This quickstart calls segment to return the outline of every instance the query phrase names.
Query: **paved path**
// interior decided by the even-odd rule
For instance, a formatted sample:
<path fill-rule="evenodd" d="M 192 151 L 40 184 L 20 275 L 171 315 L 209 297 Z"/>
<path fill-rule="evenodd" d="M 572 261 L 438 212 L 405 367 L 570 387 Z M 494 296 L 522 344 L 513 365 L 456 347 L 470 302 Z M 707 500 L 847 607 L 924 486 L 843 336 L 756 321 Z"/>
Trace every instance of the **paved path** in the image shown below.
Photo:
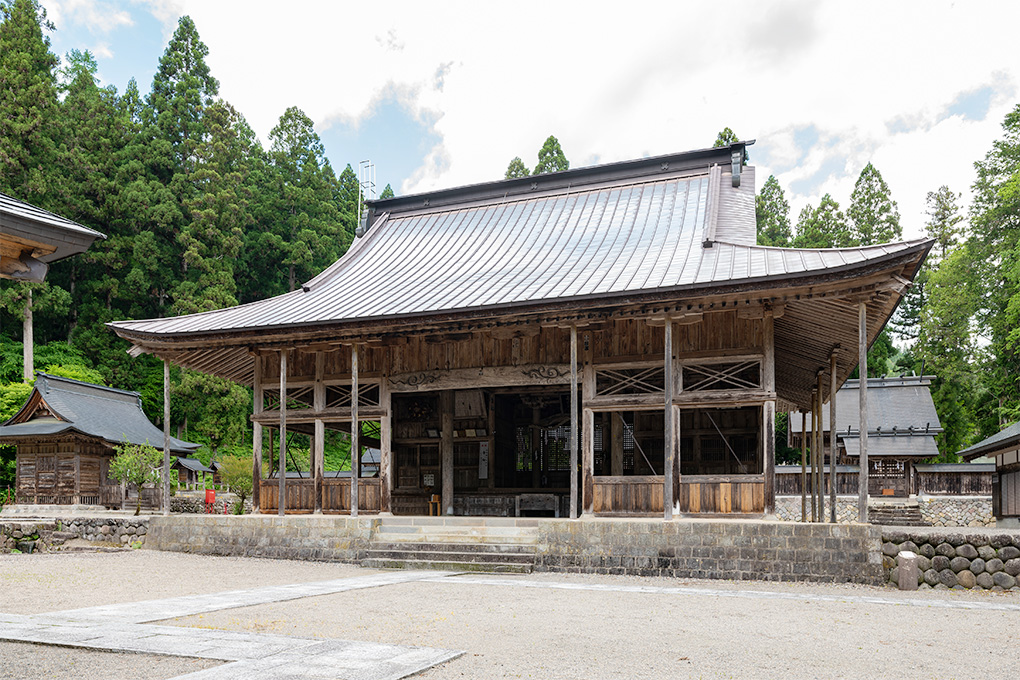
<path fill-rule="evenodd" d="M 438 649 L 340 640 L 328 640 L 157 625 L 148 622 L 250 606 L 447 576 L 446 572 L 395 572 L 344 579 L 112 605 L 34 615 L 0 614 L 0 639 L 112 651 L 174 655 L 226 661 L 230 663 L 183 676 L 179 680 L 223 680 L 239 678 L 258 680 L 334 678 L 340 675 L 351 680 L 397 680 L 459 656 L 462 652 Z"/>

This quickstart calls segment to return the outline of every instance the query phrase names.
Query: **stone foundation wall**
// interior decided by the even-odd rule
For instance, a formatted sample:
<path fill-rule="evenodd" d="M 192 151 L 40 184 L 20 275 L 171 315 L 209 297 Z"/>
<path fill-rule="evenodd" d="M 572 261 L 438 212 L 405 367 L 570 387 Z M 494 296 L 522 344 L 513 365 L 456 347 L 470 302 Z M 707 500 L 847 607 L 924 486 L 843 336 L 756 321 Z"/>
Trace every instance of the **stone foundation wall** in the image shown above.
<path fill-rule="evenodd" d="M 922 518 L 932 526 L 941 527 L 995 527 L 995 519 L 991 511 L 991 498 L 987 496 L 928 496 L 917 499 Z M 801 521 L 801 496 L 778 496 L 776 500 L 776 515 L 779 520 L 797 522 Z M 858 496 L 837 496 L 837 523 L 855 523 L 858 518 Z M 828 517 L 828 497 L 826 497 L 826 520 Z M 810 498 L 807 510 L 810 518 Z"/>
<path fill-rule="evenodd" d="M 882 534 L 883 565 L 888 581 L 897 585 L 899 577 L 898 552 L 909 551 L 919 555 L 919 589 L 961 589 L 978 588 L 1000 591 L 1007 590 L 1020 591 L 1017 580 L 1020 575 L 1020 531 L 960 532 L 921 529 L 909 532 L 886 529 Z"/>
<path fill-rule="evenodd" d="M 15 549 L 24 552 L 44 552 L 59 551 L 69 539 L 79 539 L 100 545 L 112 544 L 126 547 L 144 545 L 147 537 L 149 516 L 126 518 L 92 518 L 72 517 L 67 519 L 6 521 L 0 522 L 0 552 L 8 553 Z"/>
<path fill-rule="evenodd" d="M 294 515 L 285 517 L 261 515 L 176 515 L 152 517 L 145 547 L 154 549 L 204 554 L 353 562 L 357 561 L 370 540 L 374 526 L 380 521 L 375 518 L 351 518 L 346 516 Z"/>
<path fill-rule="evenodd" d="M 944 496 L 929 496 L 918 499 L 921 513 L 924 520 L 936 527 L 995 527 L 996 521 L 992 513 L 991 496 L 964 497 Z"/>
<path fill-rule="evenodd" d="M 880 585 L 884 578 L 880 548 L 880 530 L 868 525 L 796 524 L 773 522 L 706 520 L 664 522 L 654 521 L 601 520 L 597 521 L 539 522 L 540 548 L 535 570 L 699 578 L 786 581 L 851 582 Z"/>

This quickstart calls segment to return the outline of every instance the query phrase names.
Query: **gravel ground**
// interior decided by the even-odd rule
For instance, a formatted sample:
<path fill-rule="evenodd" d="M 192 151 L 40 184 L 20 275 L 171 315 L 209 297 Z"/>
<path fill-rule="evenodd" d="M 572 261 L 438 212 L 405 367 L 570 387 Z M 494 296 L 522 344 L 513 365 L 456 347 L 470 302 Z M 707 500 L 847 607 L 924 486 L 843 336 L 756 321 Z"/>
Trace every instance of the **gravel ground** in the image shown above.
<path fill-rule="evenodd" d="M 564 583 L 612 587 L 653 586 L 702 588 L 710 593 L 641 593 L 606 590 L 564 590 L 473 584 L 457 576 L 440 582 L 416 582 L 181 618 L 176 625 L 464 649 L 465 655 L 419 676 L 428 680 L 451 678 L 800 678 L 887 677 L 960 678 L 997 676 L 1020 663 L 1020 612 L 941 607 L 941 603 L 1020 604 L 1019 595 L 964 591 L 903 593 L 895 590 L 848 585 L 747 583 L 555 574 L 491 577 L 503 583 Z M 372 572 L 349 566 L 319 563 L 209 557 L 142 550 L 122 553 L 0 556 L 0 611 L 28 614 L 101 604 L 353 576 Z M 166 678 L 200 668 L 194 660 L 81 651 L 15 643 L 0 643 L 0 678 Z M 860 601 L 861 597 L 931 601 L 932 607 L 901 606 Z M 793 594 L 802 599 L 773 599 L 755 596 L 750 591 Z M 723 597 L 717 591 L 738 591 L 742 597 Z"/>

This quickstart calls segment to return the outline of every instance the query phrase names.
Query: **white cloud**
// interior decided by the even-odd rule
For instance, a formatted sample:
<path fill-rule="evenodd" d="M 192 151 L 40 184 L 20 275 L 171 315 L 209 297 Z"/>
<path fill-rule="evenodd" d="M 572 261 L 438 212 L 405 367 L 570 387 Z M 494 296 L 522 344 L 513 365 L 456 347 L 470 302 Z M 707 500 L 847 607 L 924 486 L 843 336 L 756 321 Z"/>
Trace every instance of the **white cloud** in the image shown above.
<path fill-rule="evenodd" d="M 130 26 L 134 23 L 129 12 L 116 8 L 114 2 L 104 2 L 100 0 L 45 0 L 44 4 L 48 14 L 48 18 L 58 26 L 63 25 L 79 24 L 85 27 L 94 34 L 104 34 L 122 26 Z"/>
<path fill-rule="evenodd" d="M 709 146 L 724 125 L 760 143 L 750 151 L 762 183 L 774 166 L 784 188 L 807 179 L 801 194 L 789 191 L 794 210 L 830 191 L 845 207 L 858 172 L 869 161 L 874 162 L 891 186 L 909 236 L 920 232 L 925 194 L 944 183 L 966 193 L 972 180 L 972 162 L 982 157 L 998 134 L 1000 120 L 1012 106 L 1020 74 L 1012 40 L 990 39 L 988 27 L 1014 25 L 1020 18 L 1020 3 L 864 2 L 584 3 L 519 2 L 490 7 L 471 2 L 360 4 L 323 2 L 288 5 L 252 0 L 244 5 L 204 0 L 144 0 L 171 32 L 179 14 L 190 13 L 210 51 L 209 62 L 225 97 L 243 112 L 263 140 L 286 106 L 298 105 L 320 125 L 361 122 L 384 98 L 395 97 L 416 117 L 431 124 L 440 139 L 399 190 L 404 193 L 500 178 L 512 156 L 534 165 L 538 148 L 549 134 L 557 135 L 573 165 L 619 160 Z M 998 92 L 984 120 L 945 118 L 947 108 L 959 94 L 989 84 Z M 813 125 L 818 136 L 814 148 L 800 148 L 797 132 Z"/>

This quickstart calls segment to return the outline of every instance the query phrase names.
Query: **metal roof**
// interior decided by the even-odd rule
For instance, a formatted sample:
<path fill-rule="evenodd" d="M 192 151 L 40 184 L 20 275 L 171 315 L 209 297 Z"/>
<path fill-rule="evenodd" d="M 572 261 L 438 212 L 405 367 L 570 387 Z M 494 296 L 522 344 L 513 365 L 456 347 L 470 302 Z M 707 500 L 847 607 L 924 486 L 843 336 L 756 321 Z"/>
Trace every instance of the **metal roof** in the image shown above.
<path fill-rule="evenodd" d="M 196 459 L 185 457 L 177 457 L 176 461 L 179 466 L 195 472 L 212 473 L 212 469 L 206 466 L 200 461 Z"/>
<path fill-rule="evenodd" d="M 958 452 L 958 454 L 968 460 L 982 456 L 996 453 L 1000 449 L 1016 448 L 1020 442 L 1020 421 L 1010 425 L 999 432 L 973 445 Z"/>
<path fill-rule="evenodd" d="M 152 424 L 144 414 L 139 394 L 37 372 L 34 389 L 26 403 L 16 415 L 0 427 L 0 440 L 22 440 L 36 437 L 75 432 L 103 439 L 113 445 L 122 443 L 141 444 L 147 443 L 158 449 L 163 447 L 163 432 Z M 170 437 L 170 451 L 188 454 L 200 445 Z M 53 417 L 32 418 L 38 396 Z"/>
<path fill-rule="evenodd" d="M 929 389 L 931 376 L 904 376 L 884 378 L 869 378 L 867 392 L 869 433 L 897 431 L 907 433 L 913 428 L 916 433 L 930 432 L 934 435 L 943 431 Z M 860 426 L 859 379 L 846 380 L 836 395 L 836 433 L 858 432 Z M 792 436 L 799 436 L 801 429 L 800 412 L 795 411 L 790 414 L 790 431 Z M 829 431 L 829 408 L 826 404 L 822 409 L 822 430 Z M 811 428 L 811 414 L 807 412 L 807 427 Z M 869 454 L 872 439 L 869 438 Z"/>
<path fill-rule="evenodd" d="M 171 318 L 116 322 L 109 325 L 127 337 L 146 334 L 170 336 L 358 322 L 474 310 L 505 310 L 517 306 L 590 299 L 605 301 L 646 293 L 694 291 L 712 285 L 739 284 L 847 269 L 924 245 L 925 240 L 847 249 L 785 249 L 754 246 L 753 168 L 742 190 L 730 187 L 729 174 L 700 170 L 629 179 L 623 184 L 593 185 L 484 201 L 479 204 L 429 208 L 382 215 L 340 260 L 298 290 L 273 298 L 231 308 Z"/>
<path fill-rule="evenodd" d="M 868 457 L 902 457 L 931 458 L 939 456 L 939 452 L 933 436 L 926 435 L 868 436 Z M 860 437 L 853 437 L 843 437 L 841 440 L 845 448 L 847 455 L 856 457 L 860 455 Z"/>
<path fill-rule="evenodd" d="M 93 238 L 106 238 L 104 234 L 84 226 L 66 218 L 0 192 L 0 227 L 4 227 L 6 219 L 16 218 L 52 228 L 57 230 Z"/>

